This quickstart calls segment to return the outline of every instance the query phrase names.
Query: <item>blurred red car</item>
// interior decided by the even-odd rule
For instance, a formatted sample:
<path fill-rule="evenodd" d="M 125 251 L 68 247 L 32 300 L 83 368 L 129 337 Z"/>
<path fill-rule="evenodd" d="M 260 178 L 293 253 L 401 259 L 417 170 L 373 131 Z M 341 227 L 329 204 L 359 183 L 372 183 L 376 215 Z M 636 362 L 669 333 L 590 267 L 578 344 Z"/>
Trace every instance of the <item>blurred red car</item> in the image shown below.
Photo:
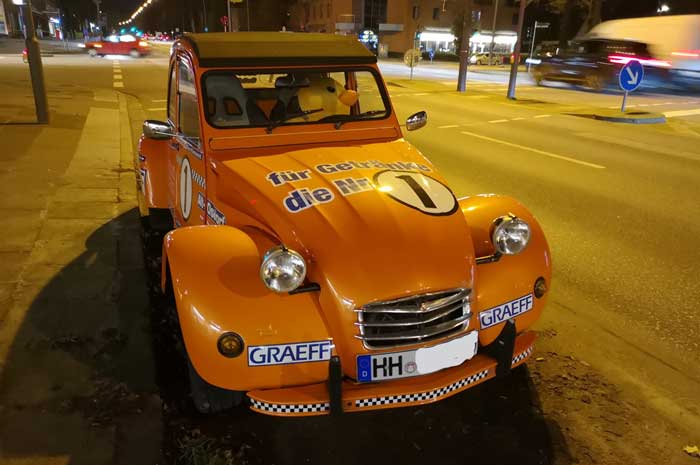
<path fill-rule="evenodd" d="M 122 55 L 129 55 L 133 57 L 139 57 L 150 53 L 150 46 L 145 40 L 141 40 L 134 36 L 129 34 L 123 35 L 111 35 L 99 41 L 88 42 L 85 46 L 90 56 L 99 56 L 111 54 Z"/>

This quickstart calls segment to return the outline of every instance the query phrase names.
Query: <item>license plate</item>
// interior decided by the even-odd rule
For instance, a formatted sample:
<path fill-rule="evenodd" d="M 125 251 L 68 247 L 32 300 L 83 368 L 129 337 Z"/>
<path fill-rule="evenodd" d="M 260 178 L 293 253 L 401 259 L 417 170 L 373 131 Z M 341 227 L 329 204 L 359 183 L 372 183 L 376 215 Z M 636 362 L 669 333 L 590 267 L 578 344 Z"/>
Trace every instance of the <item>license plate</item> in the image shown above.
<path fill-rule="evenodd" d="M 361 355 L 357 357 L 357 378 L 359 382 L 368 382 L 410 377 L 429 374 L 447 368 L 457 366 L 472 358 L 477 353 L 478 339 L 478 331 L 472 331 L 466 335 L 435 346 L 406 351 L 373 355 Z"/>

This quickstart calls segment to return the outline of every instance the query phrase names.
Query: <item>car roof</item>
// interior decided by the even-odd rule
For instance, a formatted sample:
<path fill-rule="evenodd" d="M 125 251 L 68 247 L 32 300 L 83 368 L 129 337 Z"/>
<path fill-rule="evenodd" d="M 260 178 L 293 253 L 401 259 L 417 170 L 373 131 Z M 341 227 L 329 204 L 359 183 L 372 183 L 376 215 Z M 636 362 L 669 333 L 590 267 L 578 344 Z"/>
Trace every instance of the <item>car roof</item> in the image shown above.
<path fill-rule="evenodd" d="M 352 64 L 365 64 L 376 63 L 376 56 L 371 52 L 353 36 L 345 36 L 321 33 L 263 32 L 221 32 L 219 33 L 187 33 L 177 42 L 190 45 L 202 67 L 261 65 Z"/>

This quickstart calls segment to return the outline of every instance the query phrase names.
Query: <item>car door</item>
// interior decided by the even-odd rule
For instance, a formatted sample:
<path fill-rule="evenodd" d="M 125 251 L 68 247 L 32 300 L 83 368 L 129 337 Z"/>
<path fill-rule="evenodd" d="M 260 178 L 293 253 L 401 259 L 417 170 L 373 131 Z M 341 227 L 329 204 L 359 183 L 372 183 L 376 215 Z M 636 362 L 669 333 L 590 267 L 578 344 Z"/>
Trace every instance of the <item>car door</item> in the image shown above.
<path fill-rule="evenodd" d="M 119 42 L 118 36 L 114 35 L 110 35 L 102 40 L 101 45 L 102 43 L 102 49 L 101 54 L 114 54 L 118 53 L 117 49 Z"/>
<path fill-rule="evenodd" d="M 173 199 L 173 217 L 175 226 L 200 225 L 205 223 L 206 198 L 206 173 L 201 138 L 200 105 L 200 98 L 194 69 L 188 57 L 179 55 L 176 62 L 177 72 L 177 117 L 175 134 L 171 142 L 171 199 Z"/>

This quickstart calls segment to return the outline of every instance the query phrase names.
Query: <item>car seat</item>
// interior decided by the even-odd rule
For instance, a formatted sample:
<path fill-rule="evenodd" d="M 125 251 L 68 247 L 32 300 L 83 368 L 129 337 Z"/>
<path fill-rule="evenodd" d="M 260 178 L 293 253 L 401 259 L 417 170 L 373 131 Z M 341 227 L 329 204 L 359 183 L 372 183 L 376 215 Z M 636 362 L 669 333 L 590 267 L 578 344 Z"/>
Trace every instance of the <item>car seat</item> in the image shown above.
<path fill-rule="evenodd" d="M 250 126 L 250 119 L 248 109 L 248 98 L 245 90 L 236 76 L 231 74 L 213 74 L 206 78 L 205 83 L 207 100 L 206 105 L 206 109 L 209 120 L 214 126 L 223 127 L 227 127 Z"/>

